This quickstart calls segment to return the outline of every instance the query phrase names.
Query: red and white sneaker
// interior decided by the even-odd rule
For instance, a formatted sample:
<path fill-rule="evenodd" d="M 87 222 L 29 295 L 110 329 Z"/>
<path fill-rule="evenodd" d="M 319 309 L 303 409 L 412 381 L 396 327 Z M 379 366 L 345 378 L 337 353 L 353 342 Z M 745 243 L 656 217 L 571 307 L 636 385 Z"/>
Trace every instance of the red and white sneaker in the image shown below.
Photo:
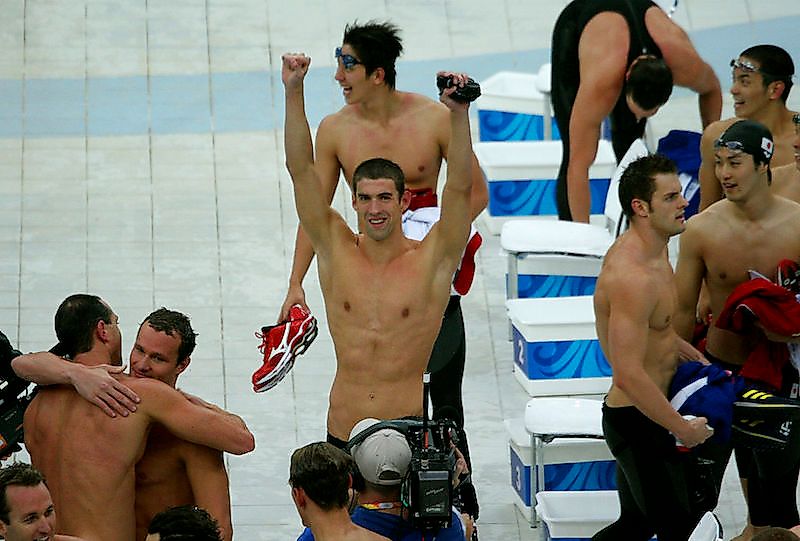
<path fill-rule="evenodd" d="M 289 310 L 289 320 L 275 325 L 262 327 L 261 333 L 255 332 L 256 337 L 262 340 L 259 350 L 263 353 L 263 364 L 252 376 L 253 388 L 255 392 L 264 392 L 275 386 L 286 376 L 293 366 L 296 356 L 305 352 L 317 336 L 318 330 L 316 318 L 309 311 L 296 303 Z"/>

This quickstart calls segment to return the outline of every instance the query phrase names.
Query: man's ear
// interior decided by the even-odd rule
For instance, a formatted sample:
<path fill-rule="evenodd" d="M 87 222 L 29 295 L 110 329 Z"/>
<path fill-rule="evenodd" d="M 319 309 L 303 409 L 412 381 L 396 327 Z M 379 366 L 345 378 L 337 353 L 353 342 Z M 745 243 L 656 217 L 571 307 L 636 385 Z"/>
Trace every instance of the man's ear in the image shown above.
<path fill-rule="evenodd" d="M 189 365 L 191 361 L 191 357 L 187 356 L 186 358 L 181 361 L 178 362 L 177 367 L 177 373 L 178 375 L 184 372 Z"/>
<path fill-rule="evenodd" d="M 8 538 L 7 537 L 7 527 L 6 523 L 1 520 L 0 521 L 0 536 L 4 539 Z"/>
<path fill-rule="evenodd" d="M 410 190 L 405 189 L 400 199 L 400 203 L 402 212 L 405 212 L 409 207 L 413 196 Z"/>
<path fill-rule="evenodd" d="M 381 67 L 377 67 L 370 76 L 374 84 L 379 85 L 385 82 L 385 70 Z"/>
<path fill-rule="evenodd" d="M 634 198 L 631 203 L 634 214 L 643 218 L 649 217 L 649 205 L 644 200 Z"/>
<path fill-rule="evenodd" d="M 306 507 L 306 499 L 305 494 L 302 488 L 293 487 L 291 490 L 292 497 L 297 507 L 301 509 Z"/>
<path fill-rule="evenodd" d="M 768 85 L 768 95 L 769 99 L 776 100 L 781 98 L 785 91 L 786 87 L 784 81 L 774 81 Z"/>
<path fill-rule="evenodd" d="M 95 336 L 104 344 L 109 341 L 108 335 L 109 336 L 108 326 L 109 324 L 102 320 L 101 320 L 96 323 L 95 330 Z"/>

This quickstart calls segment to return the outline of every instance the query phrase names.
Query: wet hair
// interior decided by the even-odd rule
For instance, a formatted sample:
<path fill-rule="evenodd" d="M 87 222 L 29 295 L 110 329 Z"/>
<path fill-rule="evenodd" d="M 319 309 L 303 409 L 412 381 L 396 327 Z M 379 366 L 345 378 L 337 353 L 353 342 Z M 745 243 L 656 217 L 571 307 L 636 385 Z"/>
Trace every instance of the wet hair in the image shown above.
<path fill-rule="evenodd" d="M 630 68 L 630 72 L 626 84 L 626 93 L 641 109 L 650 110 L 665 104 L 670 97 L 673 87 L 673 79 L 672 72 L 663 59 L 650 56 L 646 56 L 636 60 Z"/>
<path fill-rule="evenodd" d="M 195 348 L 197 335 L 191 327 L 190 318 L 185 314 L 162 307 L 147 316 L 140 326 L 140 331 L 142 325 L 147 324 L 155 330 L 166 334 L 171 337 L 177 334 L 180 338 L 180 344 L 178 350 L 178 363 L 182 362 L 191 355 Z"/>
<path fill-rule="evenodd" d="M 353 48 L 360 62 L 364 65 L 367 75 L 371 75 L 377 68 L 382 68 L 385 74 L 383 79 L 390 88 L 395 89 L 396 71 L 395 64 L 397 59 L 401 54 L 403 50 L 402 42 L 399 36 L 399 29 L 394 23 L 371 20 L 360 26 L 357 21 L 345 26 L 343 44 L 348 44 Z"/>
<path fill-rule="evenodd" d="M 147 534 L 159 534 L 160 541 L 222 541 L 217 522 L 205 509 L 192 505 L 183 505 L 170 508 L 155 515 L 150 523 Z"/>
<path fill-rule="evenodd" d="M 784 83 L 785 88 L 780 97 L 785 104 L 793 85 L 792 78 L 795 71 L 795 67 L 791 57 L 783 48 L 774 45 L 762 44 L 748 48 L 741 52 L 740 57 L 745 57 L 758 63 L 758 73 L 762 74 L 762 78 L 765 87 L 776 81 L 780 81 Z"/>
<path fill-rule="evenodd" d="M 73 358 L 77 355 L 92 350 L 94 329 L 99 321 L 111 323 L 113 313 L 109 306 L 102 301 L 98 296 L 86 294 L 75 294 L 66 298 L 61 304 L 57 310 L 54 321 L 55 330 L 59 343 L 56 348 L 60 354 L 69 356 Z"/>
<path fill-rule="evenodd" d="M 0 468 L 0 521 L 6 524 L 10 524 L 10 507 L 7 498 L 6 489 L 10 486 L 35 487 L 46 482 L 43 474 L 29 464 L 16 462 L 6 467 Z"/>
<path fill-rule="evenodd" d="M 670 174 L 678 172 L 675 163 L 664 155 L 654 154 L 639 158 L 628 165 L 621 177 L 619 184 L 619 198 L 623 212 L 628 219 L 632 218 L 633 214 L 632 201 L 637 199 L 651 203 L 652 197 L 655 190 L 655 177 L 659 174 Z"/>
<path fill-rule="evenodd" d="M 395 163 L 389 160 L 382 158 L 373 158 L 365 161 L 358 165 L 353 173 L 352 188 L 353 194 L 357 194 L 357 186 L 359 181 L 363 179 L 389 179 L 393 181 L 399 197 L 401 197 L 405 190 L 405 179 L 402 169 Z"/>
<path fill-rule="evenodd" d="M 795 541 L 800 540 L 798 536 L 788 529 L 777 527 L 770 527 L 753 536 L 752 541 Z"/>
<path fill-rule="evenodd" d="M 328 442 L 315 442 L 295 450 L 291 458 L 289 484 L 294 488 L 302 488 L 306 495 L 319 507 L 327 511 L 339 508 L 347 508 L 349 501 L 350 476 L 353 469 L 353 459 L 346 453 Z"/>

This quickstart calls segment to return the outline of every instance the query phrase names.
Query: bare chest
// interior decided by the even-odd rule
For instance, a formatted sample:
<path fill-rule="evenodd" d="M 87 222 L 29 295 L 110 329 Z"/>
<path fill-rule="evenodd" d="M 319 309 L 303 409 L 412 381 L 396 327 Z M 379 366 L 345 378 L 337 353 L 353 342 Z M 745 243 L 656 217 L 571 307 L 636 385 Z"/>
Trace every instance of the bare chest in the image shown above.
<path fill-rule="evenodd" d="M 707 280 L 711 289 L 718 289 L 727 294 L 734 288 L 750 278 L 748 271 L 753 270 L 771 279 L 775 278 L 776 268 L 779 262 L 784 259 L 798 260 L 800 256 L 800 240 L 797 235 L 783 235 L 775 231 L 759 231 L 752 229 L 748 231 L 736 230 L 720 233 L 721 237 L 709 247 L 705 260 L 707 269 Z"/>
<path fill-rule="evenodd" d="M 351 126 L 350 135 L 342 139 L 339 150 L 339 159 L 347 178 L 352 178 L 353 171 L 362 161 L 375 157 L 386 158 L 398 164 L 403 171 L 406 178 L 406 185 L 410 188 L 436 188 L 442 157 L 442 151 L 433 132 L 413 125 L 391 125 L 385 129 L 366 125 Z"/>

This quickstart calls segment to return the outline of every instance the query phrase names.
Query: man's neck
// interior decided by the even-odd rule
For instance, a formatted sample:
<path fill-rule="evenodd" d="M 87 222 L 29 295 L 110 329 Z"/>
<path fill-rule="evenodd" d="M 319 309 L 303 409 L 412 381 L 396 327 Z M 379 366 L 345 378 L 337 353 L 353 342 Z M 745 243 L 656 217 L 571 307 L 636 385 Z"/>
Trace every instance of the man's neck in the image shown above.
<path fill-rule="evenodd" d="M 73 361 L 88 366 L 97 366 L 103 364 L 116 364 L 112 362 L 109 353 L 103 349 L 96 347 L 87 352 L 79 354 L 74 357 Z"/>
<path fill-rule="evenodd" d="M 305 519 L 316 540 L 321 541 L 346 539 L 357 527 L 352 521 L 345 507 L 327 511 L 318 508 L 314 510 L 308 510 Z"/>
<path fill-rule="evenodd" d="M 395 115 L 401 104 L 401 96 L 399 92 L 394 89 L 385 86 L 374 89 L 370 96 L 359 102 L 358 106 L 358 110 L 361 117 L 370 122 L 374 122 L 383 125 L 388 124 Z"/>
<path fill-rule="evenodd" d="M 749 119 L 757 121 L 766 126 L 774 136 L 782 133 L 786 129 L 793 128 L 791 121 L 791 117 L 792 113 L 786 107 L 782 101 L 776 100 L 765 107 L 755 112 Z"/>
<path fill-rule="evenodd" d="M 398 223 L 394 232 L 388 237 L 382 240 L 374 240 L 365 234 L 360 234 L 358 240 L 359 248 L 365 256 L 371 263 L 380 264 L 388 263 L 404 253 L 408 251 L 411 241 L 402 234 L 402 228 L 400 223 Z"/>
<path fill-rule="evenodd" d="M 399 489 L 391 494 L 381 494 L 373 490 L 368 486 L 358 494 L 358 501 L 359 505 L 364 506 L 369 509 L 373 509 L 382 513 L 396 515 L 401 515 L 403 509 L 398 505 L 394 505 L 400 503 L 400 498 Z M 384 507 L 379 504 L 386 504 Z"/>
<path fill-rule="evenodd" d="M 631 222 L 629 233 L 636 238 L 636 242 L 641 246 L 639 251 L 646 260 L 653 260 L 661 257 L 668 243 L 670 236 L 656 230 L 647 223 L 640 223 L 635 220 Z"/>
<path fill-rule="evenodd" d="M 776 197 L 770 190 L 768 186 L 766 190 L 760 190 L 752 195 L 745 201 L 731 202 L 736 212 L 748 221 L 755 222 L 771 214 L 772 205 L 776 202 Z"/>

